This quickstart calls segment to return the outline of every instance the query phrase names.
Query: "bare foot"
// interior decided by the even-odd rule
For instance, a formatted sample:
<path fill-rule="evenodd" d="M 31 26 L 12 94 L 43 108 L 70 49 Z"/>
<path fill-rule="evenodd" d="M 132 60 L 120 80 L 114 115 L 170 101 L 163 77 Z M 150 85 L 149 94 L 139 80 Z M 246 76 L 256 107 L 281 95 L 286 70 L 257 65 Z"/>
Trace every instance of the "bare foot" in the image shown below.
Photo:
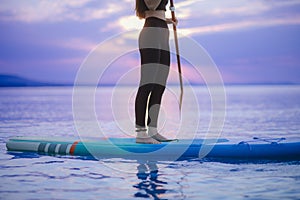
<path fill-rule="evenodd" d="M 148 135 L 154 139 L 160 142 L 169 142 L 177 140 L 178 139 L 168 139 L 160 134 L 159 134 L 157 129 L 158 128 L 149 126 L 148 129 Z"/>
<path fill-rule="evenodd" d="M 168 140 L 167 138 L 158 133 L 154 135 L 151 137 L 159 141 Z"/>
<path fill-rule="evenodd" d="M 138 132 L 137 135 L 136 139 L 136 143 L 145 144 L 160 144 L 160 142 L 153 138 L 148 136 L 146 132 L 142 131 L 144 132 Z"/>
<path fill-rule="evenodd" d="M 178 140 L 179 139 L 169 139 L 165 137 L 158 133 L 154 135 L 153 134 L 152 138 L 160 142 L 170 142 Z"/>

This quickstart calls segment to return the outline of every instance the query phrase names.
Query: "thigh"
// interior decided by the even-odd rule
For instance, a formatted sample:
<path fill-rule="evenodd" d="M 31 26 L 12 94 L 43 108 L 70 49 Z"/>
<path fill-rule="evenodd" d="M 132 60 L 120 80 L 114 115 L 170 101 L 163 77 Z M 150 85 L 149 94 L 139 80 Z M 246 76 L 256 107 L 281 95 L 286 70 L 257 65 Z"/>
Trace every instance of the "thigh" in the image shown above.
<path fill-rule="evenodd" d="M 161 57 L 160 59 L 161 54 L 161 50 L 160 49 L 148 48 L 142 48 L 144 49 L 140 49 L 141 63 L 141 65 L 156 63 L 160 63 Z"/>

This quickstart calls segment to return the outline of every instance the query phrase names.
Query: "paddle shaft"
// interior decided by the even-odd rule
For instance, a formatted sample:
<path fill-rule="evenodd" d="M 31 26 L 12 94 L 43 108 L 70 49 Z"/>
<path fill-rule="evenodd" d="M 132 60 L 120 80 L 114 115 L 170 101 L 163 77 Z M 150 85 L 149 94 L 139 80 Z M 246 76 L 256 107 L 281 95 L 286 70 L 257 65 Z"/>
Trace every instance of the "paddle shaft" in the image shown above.
<path fill-rule="evenodd" d="M 181 112 L 183 97 L 183 87 L 182 74 L 180 58 L 179 48 L 177 32 L 177 29 L 175 24 L 173 24 L 174 40 L 175 40 L 176 54 L 177 59 L 178 69 L 180 84 L 180 91 L 181 89 L 179 104 L 179 108 Z M 174 1 L 172 0 L 170 0 L 170 7 L 172 18 L 172 19 L 175 23 L 176 18 L 175 16 L 175 12 Z"/>

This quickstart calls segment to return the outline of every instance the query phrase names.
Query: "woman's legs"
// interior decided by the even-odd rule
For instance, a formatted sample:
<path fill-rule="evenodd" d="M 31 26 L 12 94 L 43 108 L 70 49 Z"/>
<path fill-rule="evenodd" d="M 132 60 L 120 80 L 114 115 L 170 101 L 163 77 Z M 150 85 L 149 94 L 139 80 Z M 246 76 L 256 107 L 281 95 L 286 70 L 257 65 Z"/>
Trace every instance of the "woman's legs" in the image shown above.
<path fill-rule="evenodd" d="M 165 90 L 167 80 L 169 72 L 170 60 L 170 55 L 169 51 L 161 50 L 160 53 L 160 62 L 161 66 L 158 69 L 156 78 L 154 86 L 149 99 L 148 114 L 148 119 L 147 123 L 148 127 L 148 135 L 155 139 L 159 141 L 168 141 L 168 139 L 158 133 L 157 126 L 158 128 L 158 119 L 161 106 L 161 102 L 163 94 Z"/>
<path fill-rule="evenodd" d="M 160 20 L 154 19 L 147 19 L 146 22 L 151 27 L 158 24 L 151 24 L 155 22 L 162 26 L 159 28 L 144 28 L 140 35 L 139 42 L 141 61 L 141 76 L 140 85 L 137 94 L 135 104 L 136 126 L 138 135 L 137 138 L 137 142 L 142 143 L 155 143 L 158 141 L 154 139 L 153 134 L 148 135 L 141 131 L 147 130 L 146 126 L 153 128 L 157 130 L 158 119 L 160 107 L 162 96 L 164 92 L 169 71 L 170 62 L 169 43 L 169 33 L 165 22 Z M 139 135 L 143 137 L 146 135 L 151 139 L 140 139 Z M 146 116 L 148 110 L 147 121 L 147 125 L 146 122 Z M 139 134 L 140 131 L 143 134 Z M 158 140 L 162 140 L 159 137 Z M 165 28 L 161 28 L 165 26 Z"/>
<path fill-rule="evenodd" d="M 152 92 L 154 87 L 155 75 L 156 77 L 155 63 L 159 63 L 160 57 L 160 50 L 156 49 L 140 49 L 141 63 L 141 76 L 140 85 L 137 94 L 135 103 L 135 107 L 136 123 L 137 127 L 146 127 L 145 122 L 147 107 L 148 100 L 149 96 Z"/>
<path fill-rule="evenodd" d="M 141 76 L 140 85 L 136 96 L 135 105 L 136 127 L 137 134 L 136 143 L 150 143 L 155 144 L 160 142 L 147 135 L 146 123 L 145 125 L 147 106 L 149 97 L 153 91 L 156 72 L 155 68 L 160 59 L 160 49 L 152 49 L 147 48 L 143 49 L 140 49 L 141 63 Z"/>
<path fill-rule="evenodd" d="M 149 101 L 148 110 L 148 119 L 147 124 L 148 126 L 157 128 L 158 123 L 158 119 L 160 108 L 162 97 L 165 90 L 165 88 L 169 72 L 170 60 L 170 55 L 169 51 L 161 50 L 160 51 L 159 61 L 160 65 L 156 70 L 155 74 L 156 74 Z"/>
<path fill-rule="evenodd" d="M 146 110 L 148 111 L 147 124 L 149 128 L 150 136 L 154 136 L 158 140 L 163 140 L 167 139 L 161 136 L 157 138 L 153 135 L 158 135 L 157 131 L 158 119 L 162 97 L 164 92 L 167 79 L 169 72 L 170 59 L 170 55 L 169 51 L 167 51 L 156 49 L 140 49 L 142 65 L 141 72 L 141 79 L 140 86 L 136 98 L 135 104 L 136 126 L 139 130 L 146 130 L 145 118 L 146 120 Z"/>

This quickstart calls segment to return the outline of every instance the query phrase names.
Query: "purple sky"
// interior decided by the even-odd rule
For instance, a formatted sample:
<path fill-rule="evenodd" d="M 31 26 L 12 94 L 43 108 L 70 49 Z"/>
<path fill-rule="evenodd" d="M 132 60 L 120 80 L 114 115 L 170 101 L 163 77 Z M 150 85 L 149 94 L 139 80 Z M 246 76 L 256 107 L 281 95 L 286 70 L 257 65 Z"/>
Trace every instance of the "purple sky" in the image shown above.
<path fill-rule="evenodd" d="M 73 0 L 2 0 L 0 7 L 0 74 L 13 74 L 36 80 L 54 82 L 73 82 L 77 72 L 84 59 L 95 46 L 113 35 L 121 33 L 126 30 L 140 29 L 144 22 L 135 18 L 134 7 L 134 0 Z M 217 65 L 226 83 L 252 83 L 265 82 L 272 83 L 285 82 L 300 83 L 300 0 L 295 0 L 175 0 L 179 22 L 178 28 L 180 32 L 192 38 L 205 48 Z M 133 54 L 126 63 L 131 63 L 135 68 L 138 62 L 137 54 Z M 137 60 L 133 63 L 132 58 Z"/>

